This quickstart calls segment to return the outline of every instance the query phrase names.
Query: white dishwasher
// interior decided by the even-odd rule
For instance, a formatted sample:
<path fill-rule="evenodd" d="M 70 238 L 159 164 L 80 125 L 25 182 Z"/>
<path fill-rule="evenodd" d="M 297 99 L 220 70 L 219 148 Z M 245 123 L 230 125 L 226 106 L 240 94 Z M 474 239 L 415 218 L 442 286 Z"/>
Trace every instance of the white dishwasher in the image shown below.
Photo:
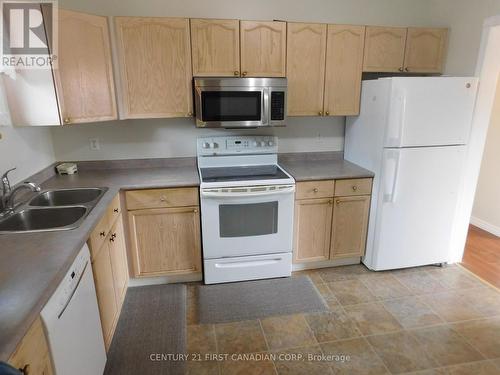
<path fill-rule="evenodd" d="M 84 245 L 65 277 L 41 312 L 41 317 L 44 324 L 55 371 L 55 375 L 102 375 L 106 364 L 106 355 L 100 320 L 88 246 Z"/>

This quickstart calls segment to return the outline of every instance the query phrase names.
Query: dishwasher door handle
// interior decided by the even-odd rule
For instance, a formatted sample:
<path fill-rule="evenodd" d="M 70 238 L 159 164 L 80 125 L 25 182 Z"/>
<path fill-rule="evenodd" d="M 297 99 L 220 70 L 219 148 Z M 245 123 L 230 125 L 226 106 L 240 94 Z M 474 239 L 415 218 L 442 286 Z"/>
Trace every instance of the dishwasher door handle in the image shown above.
<path fill-rule="evenodd" d="M 64 313 L 72 299 L 79 286 L 82 279 L 86 271 L 89 262 L 87 261 L 80 275 L 80 277 L 75 287 L 72 291 L 71 294 L 65 303 L 62 309 L 58 315 L 57 316 L 58 319 L 60 319 Z"/>

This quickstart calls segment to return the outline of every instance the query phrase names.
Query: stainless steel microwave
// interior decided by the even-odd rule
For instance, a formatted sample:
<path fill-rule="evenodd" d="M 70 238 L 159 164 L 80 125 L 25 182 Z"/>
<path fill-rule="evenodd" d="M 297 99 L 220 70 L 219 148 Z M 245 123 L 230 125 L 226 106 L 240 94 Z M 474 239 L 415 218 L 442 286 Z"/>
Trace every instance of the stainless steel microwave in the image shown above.
<path fill-rule="evenodd" d="M 285 126 L 286 118 L 287 78 L 194 78 L 196 122 L 197 127 L 244 128 L 251 128 L 271 126 Z"/>

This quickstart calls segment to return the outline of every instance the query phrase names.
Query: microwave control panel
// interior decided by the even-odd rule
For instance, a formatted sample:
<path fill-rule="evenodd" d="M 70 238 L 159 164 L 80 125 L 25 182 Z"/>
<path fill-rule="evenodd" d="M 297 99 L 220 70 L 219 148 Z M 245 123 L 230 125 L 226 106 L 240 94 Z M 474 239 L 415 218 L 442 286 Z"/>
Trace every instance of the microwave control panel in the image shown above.
<path fill-rule="evenodd" d="M 197 143 L 197 151 L 198 155 L 223 155 L 246 154 L 272 154 L 277 153 L 278 148 L 277 143 L 277 137 L 273 136 L 229 136 L 225 137 L 208 137 L 198 138 Z"/>
<path fill-rule="evenodd" d="M 271 121 L 283 121 L 285 116 L 285 92 L 283 91 L 272 91 L 271 94 Z"/>

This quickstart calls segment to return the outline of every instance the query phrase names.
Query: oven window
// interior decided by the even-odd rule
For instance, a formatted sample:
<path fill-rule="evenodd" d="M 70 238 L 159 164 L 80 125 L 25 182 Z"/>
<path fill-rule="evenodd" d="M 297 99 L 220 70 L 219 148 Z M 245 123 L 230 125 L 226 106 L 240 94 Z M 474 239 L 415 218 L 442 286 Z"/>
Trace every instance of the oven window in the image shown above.
<path fill-rule="evenodd" d="M 250 92 L 246 91 L 204 91 L 201 93 L 202 111 L 202 120 L 206 122 L 211 121 L 261 121 L 261 91 L 254 91 Z"/>
<path fill-rule="evenodd" d="M 225 204 L 219 205 L 219 215 L 220 237 L 224 238 L 231 237 L 243 237 L 263 235 L 267 235 L 277 233 L 278 217 L 278 201 L 271 202 L 250 204 Z"/>

